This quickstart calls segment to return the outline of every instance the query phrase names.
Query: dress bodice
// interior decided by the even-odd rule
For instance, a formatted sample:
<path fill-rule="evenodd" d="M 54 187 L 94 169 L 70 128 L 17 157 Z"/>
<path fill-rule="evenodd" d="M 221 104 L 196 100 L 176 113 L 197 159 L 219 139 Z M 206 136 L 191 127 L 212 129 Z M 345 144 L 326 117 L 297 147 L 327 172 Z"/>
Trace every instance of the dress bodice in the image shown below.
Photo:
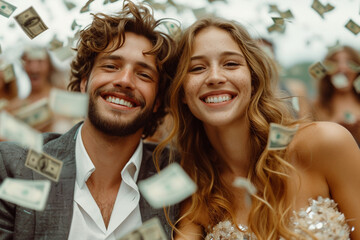
<path fill-rule="evenodd" d="M 294 213 L 290 220 L 292 229 L 304 239 L 313 239 L 308 233 L 313 234 L 316 238 L 320 240 L 333 239 L 346 240 L 350 239 L 350 230 L 345 220 L 344 214 L 343 214 L 337 209 L 337 205 L 332 199 L 319 197 L 317 200 L 311 199 L 309 201 L 309 206 L 306 208 L 300 209 L 300 211 Z M 239 228 L 243 231 L 239 231 L 230 221 L 222 221 L 209 230 L 205 240 L 253 240 L 257 238 L 252 233 L 248 232 L 246 226 L 240 225 Z"/>

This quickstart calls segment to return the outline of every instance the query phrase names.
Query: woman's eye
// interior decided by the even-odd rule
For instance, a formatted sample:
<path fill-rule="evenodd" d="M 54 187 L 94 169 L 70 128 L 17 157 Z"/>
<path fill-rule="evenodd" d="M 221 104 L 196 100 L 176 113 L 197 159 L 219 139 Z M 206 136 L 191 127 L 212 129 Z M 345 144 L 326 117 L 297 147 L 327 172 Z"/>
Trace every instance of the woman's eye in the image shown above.
<path fill-rule="evenodd" d="M 240 64 L 236 62 L 228 62 L 224 64 L 226 65 L 224 66 L 231 66 L 229 67 L 235 66 L 239 66 Z"/>
<path fill-rule="evenodd" d="M 204 67 L 200 66 L 197 66 L 190 68 L 189 72 L 195 72 L 200 71 L 204 69 Z"/>

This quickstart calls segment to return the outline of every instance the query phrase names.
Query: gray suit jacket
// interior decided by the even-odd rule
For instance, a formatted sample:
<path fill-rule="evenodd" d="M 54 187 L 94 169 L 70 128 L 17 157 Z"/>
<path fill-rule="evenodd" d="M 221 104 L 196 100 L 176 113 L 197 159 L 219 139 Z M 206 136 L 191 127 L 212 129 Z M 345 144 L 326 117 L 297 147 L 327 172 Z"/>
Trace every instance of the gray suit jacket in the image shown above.
<path fill-rule="evenodd" d="M 43 151 L 56 158 L 63 161 L 63 168 L 60 177 L 59 182 L 52 182 L 52 184 L 46 207 L 44 211 L 36 211 L 29 209 L 1 200 L 0 201 L 0 239 L 67 239 L 72 221 L 74 190 L 76 174 L 75 155 L 75 144 L 79 123 L 63 135 L 52 133 L 45 133 Z M 10 142 L 0 142 L 0 183 L 6 177 L 35 180 L 40 179 L 47 179 L 41 175 L 24 166 L 28 150 Z M 153 209 L 141 195 L 140 202 L 140 209 L 143 222 L 153 217 L 157 216 L 160 220 L 170 240 L 171 229 L 166 220 L 163 209 Z M 149 177 L 157 172 L 152 159 L 152 152 L 155 146 L 152 144 L 144 144 L 142 164 L 141 164 L 138 181 Z M 178 213 L 178 206 L 174 206 L 169 210 L 173 223 L 176 218 Z M 167 165 L 167 156 L 162 156 L 161 168 Z"/>

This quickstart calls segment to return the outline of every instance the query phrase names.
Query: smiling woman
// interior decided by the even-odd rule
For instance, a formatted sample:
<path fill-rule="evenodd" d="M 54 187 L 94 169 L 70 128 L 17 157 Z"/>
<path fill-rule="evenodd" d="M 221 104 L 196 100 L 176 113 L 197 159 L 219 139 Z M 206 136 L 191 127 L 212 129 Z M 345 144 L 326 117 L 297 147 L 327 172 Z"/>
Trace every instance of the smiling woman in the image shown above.
<path fill-rule="evenodd" d="M 238 23 L 220 18 L 204 18 L 197 21 L 185 30 L 178 47 L 178 65 L 174 80 L 170 88 L 170 111 L 174 121 L 174 127 L 169 137 L 162 142 L 157 149 L 158 153 L 170 143 L 176 143 L 174 148 L 180 151 L 182 166 L 198 186 L 198 190 L 181 204 L 181 217 L 174 223 L 175 239 L 210 239 L 214 240 L 227 239 L 312 239 L 316 237 L 321 239 L 348 238 L 360 239 L 360 231 L 350 232 L 351 227 L 360 228 L 360 175 L 360 152 L 350 133 L 339 125 L 333 123 L 300 121 L 294 118 L 284 100 L 275 95 L 272 82 L 276 77 L 274 63 L 251 37 L 244 27 Z M 284 136 L 278 132 L 275 138 L 282 142 L 288 142 L 279 150 L 271 149 L 267 142 L 274 123 L 281 125 L 283 129 L 297 129 L 296 135 L 292 137 Z M 243 178 L 258 191 L 247 192 L 242 188 L 234 187 L 233 182 L 238 176 Z M 312 211 L 305 211 L 309 206 Z"/>

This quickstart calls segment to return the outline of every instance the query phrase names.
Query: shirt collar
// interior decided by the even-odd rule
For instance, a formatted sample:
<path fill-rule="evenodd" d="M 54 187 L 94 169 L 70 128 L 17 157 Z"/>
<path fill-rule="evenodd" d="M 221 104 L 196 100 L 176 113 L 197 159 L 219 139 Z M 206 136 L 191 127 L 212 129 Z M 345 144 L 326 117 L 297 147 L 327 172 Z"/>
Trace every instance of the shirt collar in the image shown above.
<path fill-rule="evenodd" d="M 76 137 L 76 147 L 75 151 L 76 165 L 76 182 L 80 188 L 83 188 L 86 182 L 91 175 L 96 169 L 89 156 L 83 144 L 81 131 L 83 124 L 78 128 L 78 133 Z M 123 177 L 124 171 L 128 172 L 133 179 L 136 184 L 139 173 L 142 159 L 143 151 L 143 143 L 141 139 L 134 153 L 124 167 L 121 173 Z"/>

